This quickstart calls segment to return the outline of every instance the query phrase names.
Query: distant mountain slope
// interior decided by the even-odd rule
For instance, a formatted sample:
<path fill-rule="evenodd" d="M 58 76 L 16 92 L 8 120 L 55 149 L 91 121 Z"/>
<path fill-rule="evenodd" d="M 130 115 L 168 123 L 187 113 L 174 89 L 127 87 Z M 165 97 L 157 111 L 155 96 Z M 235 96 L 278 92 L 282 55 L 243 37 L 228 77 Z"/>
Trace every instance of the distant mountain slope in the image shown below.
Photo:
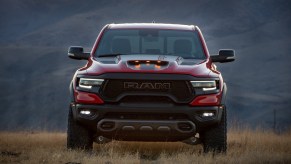
<path fill-rule="evenodd" d="M 289 1 L 280 0 L 276 1 L 214 1 L 210 0 L 204 1 L 144 1 L 140 0 L 112 1 L 91 1 L 81 2 L 76 0 L 64 1 L 37 1 L 31 0 L 25 1 L 18 0 L 8 1 L 1 1 L 0 14 L 0 84 L 1 88 L 0 99 L 2 103 L 0 119 L 0 129 L 30 128 L 65 129 L 66 125 L 66 116 L 68 104 L 68 86 L 75 70 L 86 62 L 67 59 L 66 52 L 69 45 L 82 45 L 89 51 L 102 27 L 107 23 L 140 22 L 153 22 L 151 21 L 170 23 L 195 24 L 199 26 L 204 34 L 210 53 L 215 54 L 222 48 L 232 48 L 236 50 L 237 58 L 235 62 L 227 64 L 217 64 L 228 84 L 228 92 L 229 120 L 236 119 L 242 122 L 249 123 L 253 126 L 260 124 L 265 127 L 271 127 L 273 114 L 273 110 L 277 109 L 278 124 L 281 128 L 290 126 L 291 88 L 290 82 L 291 78 L 290 70 L 291 66 L 290 27 L 291 23 L 290 12 L 291 5 Z"/>

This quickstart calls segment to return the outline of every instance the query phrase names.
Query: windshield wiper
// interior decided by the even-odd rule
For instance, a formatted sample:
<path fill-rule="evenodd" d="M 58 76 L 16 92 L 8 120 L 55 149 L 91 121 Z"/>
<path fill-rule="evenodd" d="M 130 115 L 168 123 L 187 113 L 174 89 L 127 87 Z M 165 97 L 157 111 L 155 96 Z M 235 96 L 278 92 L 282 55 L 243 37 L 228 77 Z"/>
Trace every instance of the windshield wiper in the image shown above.
<path fill-rule="evenodd" d="M 111 54 L 103 54 L 96 56 L 99 57 L 114 57 L 120 55 L 127 55 L 125 54 L 117 53 L 113 53 Z"/>

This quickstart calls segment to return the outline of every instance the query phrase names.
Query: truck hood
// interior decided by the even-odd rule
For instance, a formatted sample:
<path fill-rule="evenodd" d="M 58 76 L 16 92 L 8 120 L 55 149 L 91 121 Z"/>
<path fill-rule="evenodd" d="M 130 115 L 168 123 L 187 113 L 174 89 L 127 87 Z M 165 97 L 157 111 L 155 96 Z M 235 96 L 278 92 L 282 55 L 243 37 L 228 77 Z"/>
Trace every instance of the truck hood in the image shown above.
<path fill-rule="evenodd" d="M 177 56 L 153 55 L 118 55 L 120 56 L 107 57 L 95 58 L 91 57 L 88 62 L 87 65 L 79 70 L 79 73 L 83 73 L 89 75 L 98 75 L 106 73 L 147 73 L 180 74 L 186 74 L 194 76 L 198 76 L 209 77 L 211 70 L 211 64 L 208 59 L 204 60 L 196 59 L 185 59 L 181 57 Z"/>

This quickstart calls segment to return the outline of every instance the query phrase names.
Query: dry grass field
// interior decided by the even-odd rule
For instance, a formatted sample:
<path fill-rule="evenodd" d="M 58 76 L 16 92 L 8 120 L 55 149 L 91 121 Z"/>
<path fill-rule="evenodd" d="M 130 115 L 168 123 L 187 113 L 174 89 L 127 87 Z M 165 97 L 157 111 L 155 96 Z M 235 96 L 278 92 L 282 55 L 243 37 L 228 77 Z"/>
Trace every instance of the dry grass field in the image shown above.
<path fill-rule="evenodd" d="M 85 163 L 102 163 L 106 164 L 125 163 L 166 163 L 227 163 L 291 163 L 291 132 L 278 135 L 271 132 L 259 130 L 229 130 L 228 137 L 228 153 L 225 155 L 203 154 L 201 145 L 192 146 L 177 142 L 172 143 L 136 142 L 120 142 L 116 141 L 102 145 L 95 144 L 93 152 L 73 151 L 66 150 L 66 133 L 32 132 L 0 132 L 0 163 L 66 163 L 70 164 Z"/>

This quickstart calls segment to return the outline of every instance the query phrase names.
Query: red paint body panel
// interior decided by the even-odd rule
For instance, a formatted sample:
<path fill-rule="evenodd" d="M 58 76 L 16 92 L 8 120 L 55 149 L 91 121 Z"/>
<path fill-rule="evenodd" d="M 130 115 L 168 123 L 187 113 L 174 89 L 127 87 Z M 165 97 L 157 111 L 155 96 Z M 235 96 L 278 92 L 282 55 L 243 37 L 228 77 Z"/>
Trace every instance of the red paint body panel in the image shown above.
<path fill-rule="evenodd" d="M 220 104 L 222 94 L 221 93 L 223 92 L 221 92 L 217 94 L 206 95 L 202 95 L 195 98 L 190 104 L 192 106 L 216 106 Z"/>
<path fill-rule="evenodd" d="M 97 95 L 92 93 L 84 92 L 79 91 L 75 90 L 75 100 L 77 103 L 92 104 L 102 104 L 104 103 L 102 99 Z"/>

